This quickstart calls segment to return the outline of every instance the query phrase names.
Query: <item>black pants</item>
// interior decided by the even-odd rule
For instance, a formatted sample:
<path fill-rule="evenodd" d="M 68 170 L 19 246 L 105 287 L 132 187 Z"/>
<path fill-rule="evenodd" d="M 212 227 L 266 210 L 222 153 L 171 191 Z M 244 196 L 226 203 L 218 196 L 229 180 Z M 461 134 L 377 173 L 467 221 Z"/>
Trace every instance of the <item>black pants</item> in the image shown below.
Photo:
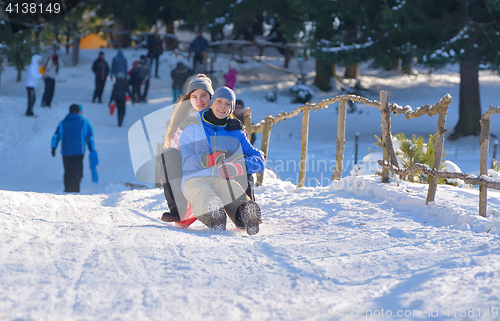
<path fill-rule="evenodd" d="M 144 92 L 142 96 L 141 95 L 141 100 L 145 101 L 147 99 L 147 95 L 150 83 L 150 80 L 149 79 L 145 82 L 144 87 L 145 85 L 144 90 Z"/>
<path fill-rule="evenodd" d="M 151 70 L 153 66 L 153 61 L 156 60 L 155 77 L 158 77 L 159 58 L 159 56 L 151 56 L 150 61 Z"/>
<path fill-rule="evenodd" d="M 26 87 L 27 90 L 28 100 L 26 115 L 31 116 L 33 115 L 33 107 L 35 103 L 36 98 L 35 94 L 35 90 L 34 87 Z"/>
<path fill-rule="evenodd" d="M 132 90 L 131 91 L 132 95 L 131 99 L 135 102 L 141 101 L 140 100 L 140 90 L 141 82 L 136 80 L 131 80 L 130 83 Z"/>
<path fill-rule="evenodd" d="M 195 52 L 193 60 L 193 70 L 196 72 L 198 65 L 203 65 L 203 55 L 202 53 L 196 54 Z"/>
<path fill-rule="evenodd" d="M 63 156 L 63 163 L 65 171 L 64 174 L 64 178 L 65 192 L 80 192 L 80 183 L 83 176 L 83 159 L 84 155 L 78 155 L 74 156 Z"/>
<path fill-rule="evenodd" d="M 118 126 L 120 126 L 122 125 L 125 114 L 126 102 L 125 97 L 121 98 L 115 98 L 116 107 L 117 107 Z"/>
<path fill-rule="evenodd" d="M 50 77 L 47 77 L 44 79 L 45 83 L 45 90 L 42 101 L 42 106 L 45 106 L 50 107 L 53 98 L 55 86 L 55 79 Z"/>
<path fill-rule="evenodd" d="M 101 102 L 102 95 L 105 84 L 105 80 L 99 79 L 101 78 L 96 78 L 95 81 L 95 89 L 93 97 L 93 102 L 96 98 L 100 101 L 98 102 Z"/>
<path fill-rule="evenodd" d="M 162 157 L 161 161 L 163 165 L 163 170 L 165 181 L 164 186 L 164 193 L 170 212 L 174 214 L 178 213 L 181 219 L 183 218 L 187 208 L 187 202 L 181 190 L 182 172 L 182 159 L 179 151 L 174 148 L 169 148 L 160 156 Z"/>
<path fill-rule="evenodd" d="M 252 174 L 247 174 L 247 181 L 248 185 L 246 191 L 246 193 L 251 200 L 255 201 L 254 190 L 254 182 Z"/>

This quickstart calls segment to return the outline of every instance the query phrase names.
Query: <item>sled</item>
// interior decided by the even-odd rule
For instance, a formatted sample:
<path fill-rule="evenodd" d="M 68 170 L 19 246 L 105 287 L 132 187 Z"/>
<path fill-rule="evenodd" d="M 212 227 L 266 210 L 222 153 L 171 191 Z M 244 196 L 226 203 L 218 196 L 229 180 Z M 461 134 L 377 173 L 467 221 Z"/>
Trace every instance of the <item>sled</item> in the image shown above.
<path fill-rule="evenodd" d="M 115 101 L 113 99 L 109 106 L 109 109 L 110 115 L 114 115 L 113 114 L 115 110 L 117 105 Z M 131 99 L 129 95 L 126 95 L 126 101 L 130 101 Z"/>
<path fill-rule="evenodd" d="M 192 211 L 192 208 L 190 204 L 188 202 L 188 206 L 185 214 L 181 221 L 182 222 L 177 222 L 175 223 L 175 227 L 182 228 L 187 228 L 197 220 Z"/>

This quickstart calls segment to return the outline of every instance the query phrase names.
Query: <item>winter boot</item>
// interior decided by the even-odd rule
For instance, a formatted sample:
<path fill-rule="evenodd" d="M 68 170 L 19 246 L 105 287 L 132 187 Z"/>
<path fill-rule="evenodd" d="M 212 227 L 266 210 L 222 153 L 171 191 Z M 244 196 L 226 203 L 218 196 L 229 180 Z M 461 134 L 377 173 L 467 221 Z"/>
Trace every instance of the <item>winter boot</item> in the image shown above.
<path fill-rule="evenodd" d="M 207 211 L 207 215 L 211 223 L 211 228 L 215 231 L 221 231 L 226 230 L 226 212 L 223 204 L 219 197 L 215 197 L 209 201 Z"/>
<path fill-rule="evenodd" d="M 167 222 L 181 222 L 181 217 L 180 219 L 179 213 L 175 212 L 164 212 L 161 218 L 162 221 Z"/>
<path fill-rule="evenodd" d="M 248 200 L 245 204 L 242 219 L 244 223 L 247 230 L 247 235 L 253 235 L 259 233 L 259 225 L 261 216 L 261 212 L 260 208 L 257 203 L 252 200 Z"/>
<path fill-rule="evenodd" d="M 245 223 L 244 223 L 242 218 L 243 216 L 245 204 L 241 204 L 238 208 L 235 215 L 235 224 L 238 229 L 244 229 L 246 228 Z"/>

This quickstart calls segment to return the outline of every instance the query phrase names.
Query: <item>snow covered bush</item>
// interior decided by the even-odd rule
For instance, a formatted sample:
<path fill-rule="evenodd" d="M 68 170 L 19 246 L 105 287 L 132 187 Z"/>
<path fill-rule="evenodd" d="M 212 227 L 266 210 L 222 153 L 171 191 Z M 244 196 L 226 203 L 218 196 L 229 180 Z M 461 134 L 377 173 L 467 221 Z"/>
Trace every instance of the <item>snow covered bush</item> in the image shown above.
<path fill-rule="evenodd" d="M 401 157 L 401 165 L 405 168 L 411 167 L 416 163 L 424 164 L 432 167 L 435 151 L 435 146 L 436 134 L 430 135 L 426 144 L 424 140 L 424 137 L 413 134 L 411 139 L 408 139 L 402 132 L 394 136 L 399 143 L 399 148 L 395 149 L 396 154 Z M 428 183 L 429 177 L 419 170 L 417 170 L 401 178 L 411 182 Z M 445 183 L 445 179 L 439 179 L 438 182 Z"/>

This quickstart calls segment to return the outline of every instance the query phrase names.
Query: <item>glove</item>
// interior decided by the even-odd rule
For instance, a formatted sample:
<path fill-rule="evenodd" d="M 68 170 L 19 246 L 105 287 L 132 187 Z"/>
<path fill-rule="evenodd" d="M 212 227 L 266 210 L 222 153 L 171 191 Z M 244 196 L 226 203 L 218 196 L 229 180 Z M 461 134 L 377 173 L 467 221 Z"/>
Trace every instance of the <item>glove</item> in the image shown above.
<path fill-rule="evenodd" d="M 240 163 L 230 162 L 229 163 L 225 163 L 219 166 L 218 169 L 218 176 L 221 178 L 228 179 L 233 178 L 236 176 L 242 176 L 243 174 L 243 167 Z"/>
<path fill-rule="evenodd" d="M 226 126 L 226 130 L 228 131 L 235 130 L 239 130 L 243 129 L 243 127 L 241 123 L 238 119 L 234 118 L 229 118 L 228 122 Z"/>
<path fill-rule="evenodd" d="M 51 152 L 53 157 L 55 157 L 56 153 L 56 149 L 52 148 L 52 151 Z"/>
<path fill-rule="evenodd" d="M 201 157 L 201 163 L 203 167 L 208 168 L 213 166 L 217 166 L 223 164 L 225 159 L 225 151 L 218 151 L 211 154 L 203 154 Z"/>

